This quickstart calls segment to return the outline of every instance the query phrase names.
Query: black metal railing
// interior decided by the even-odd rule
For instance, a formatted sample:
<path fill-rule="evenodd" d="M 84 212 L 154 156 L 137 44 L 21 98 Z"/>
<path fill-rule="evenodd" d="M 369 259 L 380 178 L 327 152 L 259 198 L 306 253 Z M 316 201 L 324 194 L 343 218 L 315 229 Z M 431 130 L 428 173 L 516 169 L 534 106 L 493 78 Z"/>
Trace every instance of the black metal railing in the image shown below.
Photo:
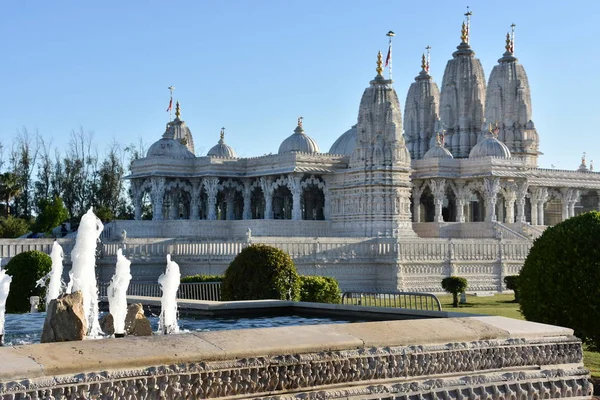
<path fill-rule="evenodd" d="M 177 297 L 179 299 L 214 301 L 220 301 L 221 297 L 221 282 L 205 282 L 203 283 L 181 283 L 178 290 Z M 136 282 L 129 285 L 127 292 L 127 296 L 161 297 L 162 291 L 159 284 L 151 282 L 147 283 L 141 282 Z M 99 283 L 99 297 L 107 297 L 109 283 Z"/>
<path fill-rule="evenodd" d="M 417 310 L 442 311 L 440 300 L 434 295 L 429 293 L 409 292 L 385 292 L 377 291 L 369 292 L 351 291 L 349 292 L 344 292 L 342 296 L 342 304 L 381 307 L 403 308 Z"/>

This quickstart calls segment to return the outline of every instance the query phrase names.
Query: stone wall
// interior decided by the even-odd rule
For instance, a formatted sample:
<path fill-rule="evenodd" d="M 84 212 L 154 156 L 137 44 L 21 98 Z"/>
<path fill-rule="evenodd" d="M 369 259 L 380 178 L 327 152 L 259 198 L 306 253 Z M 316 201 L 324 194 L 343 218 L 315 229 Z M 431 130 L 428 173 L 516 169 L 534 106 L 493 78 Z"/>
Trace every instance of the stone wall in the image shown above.
<path fill-rule="evenodd" d="M 583 368 L 581 343 L 569 329 L 496 317 L 473 317 L 290 327 L 197 333 L 142 338 L 138 337 L 0 348 L 0 399 L 13 400 L 34 398 L 55 399 L 113 399 L 196 398 L 327 399 L 514 399 L 553 398 L 590 399 L 592 391 L 588 371 Z"/>

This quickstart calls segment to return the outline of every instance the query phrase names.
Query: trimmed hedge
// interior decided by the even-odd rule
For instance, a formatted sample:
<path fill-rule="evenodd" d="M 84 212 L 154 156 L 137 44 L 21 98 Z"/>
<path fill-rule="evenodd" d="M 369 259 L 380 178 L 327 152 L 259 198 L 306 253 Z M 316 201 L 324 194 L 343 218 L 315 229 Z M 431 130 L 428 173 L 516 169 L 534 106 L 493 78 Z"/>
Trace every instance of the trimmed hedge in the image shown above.
<path fill-rule="evenodd" d="M 224 275 L 206 275 L 198 274 L 196 275 L 187 276 L 182 278 L 181 279 L 180 283 L 199 283 L 218 282 L 222 282 L 224 278 Z"/>
<path fill-rule="evenodd" d="M 341 292 L 337 280 L 331 277 L 319 276 L 300 276 L 300 283 L 301 287 L 300 292 L 300 301 L 339 304 L 341 301 Z"/>
<path fill-rule="evenodd" d="M 519 303 L 520 297 L 519 285 L 518 283 L 519 275 L 511 275 L 509 276 L 505 276 L 504 278 L 504 282 L 506 286 L 507 289 L 515 291 L 514 292 L 515 299 L 514 301 Z"/>
<path fill-rule="evenodd" d="M 458 294 L 463 293 L 468 286 L 467 278 L 452 276 L 443 279 L 441 283 L 443 289 L 447 292 L 451 293 L 453 296 L 453 307 L 458 307 Z"/>
<path fill-rule="evenodd" d="M 575 334 L 593 349 L 600 350 L 600 212 L 592 211 L 575 216 L 547 229 L 534 243 L 526 259 L 519 276 L 520 302 L 520 309 L 527 320 L 568 327 L 574 330 Z"/>
<path fill-rule="evenodd" d="M 10 313 L 22 313 L 30 311 L 30 296 L 40 296 L 40 304 L 45 306 L 45 301 L 46 287 L 36 287 L 36 282 L 48 274 L 51 270 L 52 260 L 47 254 L 39 251 L 28 251 L 19 254 L 12 258 L 6 266 L 6 273 L 12 277 L 10 289 L 6 304 L 6 311 Z"/>
<path fill-rule="evenodd" d="M 240 300 L 277 299 L 298 301 L 300 293 L 300 280 L 291 257 L 285 252 L 277 248 L 260 244 L 254 244 L 245 248 L 236 256 L 227 269 L 221 286 L 222 294 L 222 299 L 226 301 Z"/>

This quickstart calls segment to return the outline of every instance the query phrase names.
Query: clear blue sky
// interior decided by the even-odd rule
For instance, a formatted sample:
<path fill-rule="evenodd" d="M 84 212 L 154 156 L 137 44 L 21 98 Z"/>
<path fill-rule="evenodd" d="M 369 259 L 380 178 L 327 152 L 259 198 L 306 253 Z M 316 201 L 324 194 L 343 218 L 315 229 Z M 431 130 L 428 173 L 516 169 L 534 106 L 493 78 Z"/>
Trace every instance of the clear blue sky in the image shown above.
<path fill-rule="evenodd" d="M 304 116 L 304 128 L 326 152 L 337 137 L 355 123 L 360 97 L 375 73 L 376 51 L 386 52 L 388 29 L 396 32 L 393 63 L 395 87 L 403 104 L 410 84 L 419 71 L 421 53 L 426 45 L 432 45 L 431 73 L 440 86 L 445 64 L 459 43 L 460 27 L 467 3 L 473 10 L 471 44 L 485 69 L 486 79 L 504 50 L 504 37 L 511 23 L 517 24 L 515 53 L 527 71 L 532 91 L 533 116 L 541 141 L 541 166 L 577 169 L 583 151 L 600 166 L 600 134 L 598 130 L 600 44 L 600 1 L 549 2 L 545 1 L 396 1 L 136 1 L 56 1 L 5 1 L 0 11 L 1 63 L 4 96 L 0 96 L 0 141 L 8 146 L 19 128 L 36 131 L 63 149 L 73 128 L 93 131 L 100 154 L 113 139 L 126 146 L 142 137 L 148 146 L 161 137 L 168 118 L 168 85 L 176 86 L 175 97 L 182 104 L 182 116 L 192 130 L 198 154 L 202 155 L 217 142 L 221 126 L 226 127 L 226 141 L 243 157 L 277 152 L 280 143 L 294 131 L 297 116 Z"/>

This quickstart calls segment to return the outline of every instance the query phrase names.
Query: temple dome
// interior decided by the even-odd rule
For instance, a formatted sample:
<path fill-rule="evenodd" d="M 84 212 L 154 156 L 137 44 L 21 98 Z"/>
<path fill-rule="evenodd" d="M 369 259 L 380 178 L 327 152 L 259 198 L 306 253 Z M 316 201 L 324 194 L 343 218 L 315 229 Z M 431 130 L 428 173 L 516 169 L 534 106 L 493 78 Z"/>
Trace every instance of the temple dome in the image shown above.
<path fill-rule="evenodd" d="M 220 138 L 219 142 L 208 151 L 207 156 L 212 156 L 228 158 L 237 158 L 237 154 L 233 148 L 224 142 L 224 129 L 222 129 L 220 134 Z"/>
<path fill-rule="evenodd" d="M 470 150 L 469 158 L 493 157 L 502 158 L 511 158 L 511 153 L 508 147 L 496 137 L 498 129 L 497 127 L 494 132 L 495 133 L 490 132 L 486 134 L 487 135 Z"/>
<path fill-rule="evenodd" d="M 441 142 L 442 141 L 438 141 L 435 146 L 432 147 L 424 154 L 423 159 L 452 159 L 454 158 L 450 151 L 444 147 L 443 146 Z"/>
<path fill-rule="evenodd" d="M 316 153 L 320 153 L 319 147 L 316 141 L 304 133 L 304 130 L 302 126 L 302 118 L 298 118 L 298 125 L 294 131 L 294 133 L 283 141 L 279 147 L 278 154 L 293 152 Z"/>
<path fill-rule="evenodd" d="M 178 140 L 163 137 L 149 147 L 146 157 L 165 157 L 179 159 L 191 159 L 196 156 L 183 144 Z"/>
<path fill-rule="evenodd" d="M 334 142 L 329 151 L 330 154 L 347 155 L 351 155 L 356 147 L 357 125 L 353 125 L 350 129 L 343 134 Z"/>

